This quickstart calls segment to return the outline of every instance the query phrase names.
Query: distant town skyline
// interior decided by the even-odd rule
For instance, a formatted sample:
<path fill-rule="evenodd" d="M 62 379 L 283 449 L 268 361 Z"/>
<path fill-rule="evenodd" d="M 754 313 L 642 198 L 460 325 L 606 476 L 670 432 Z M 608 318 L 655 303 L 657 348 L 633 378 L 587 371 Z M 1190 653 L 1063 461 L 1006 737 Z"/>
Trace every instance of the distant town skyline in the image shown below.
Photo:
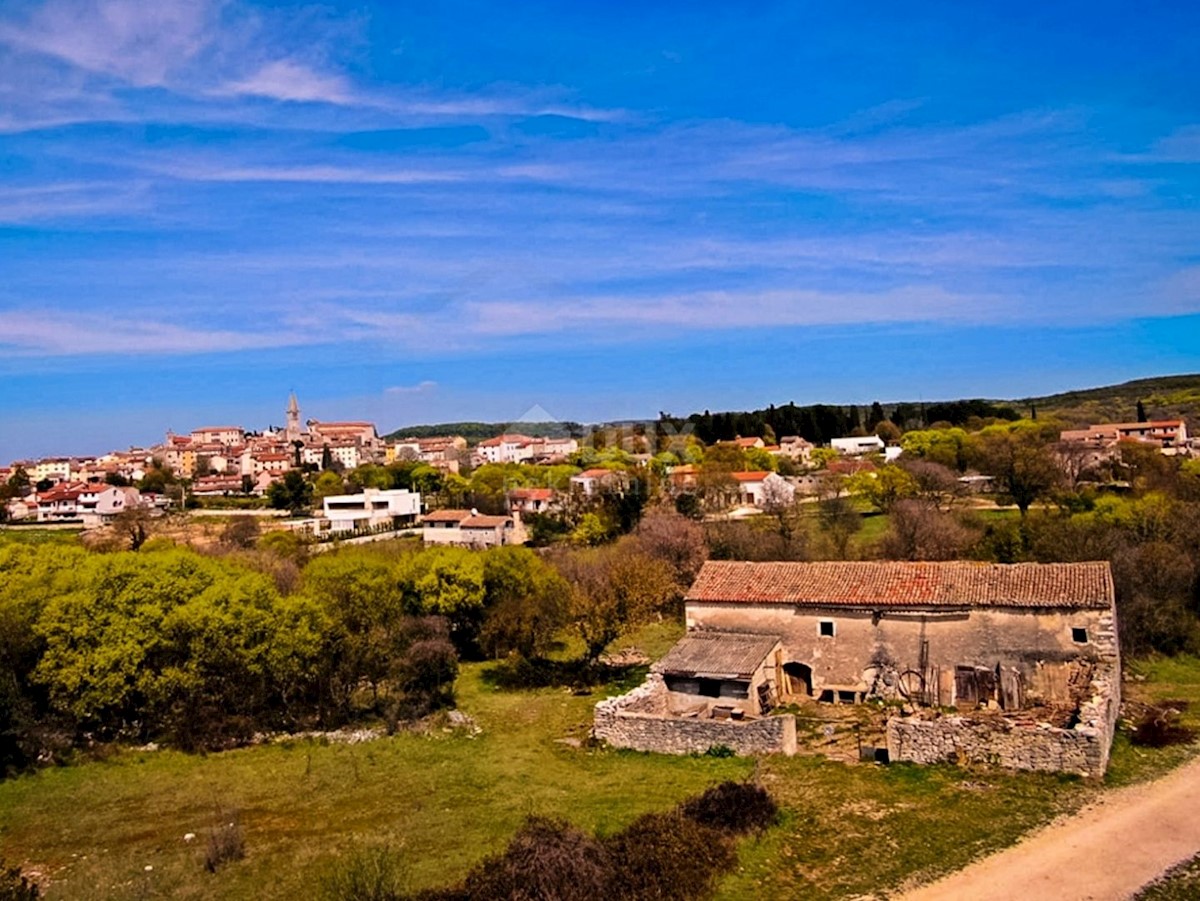
<path fill-rule="evenodd" d="M 288 392 L 296 390 L 306 417 L 372 419 L 381 429 L 459 419 L 511 422 L 537 403 L 556 417 L 587 422 L 767 405 L 1026 396 L 1200 369 L 1200 82 L 1194 76 L 1200 10 L 1188 4 L 922 5 L 809 8 L 790 3 L 657 5 L 452 2 L 417 11 L 377 2 L 320 5 L 207 0 L 19 0 L 0 9 L 0 342 L 0 461 L 53 453 L 84 454 L 161 440 L 163 431 L 229 421 L 251 428 L 283 424 Z"/>

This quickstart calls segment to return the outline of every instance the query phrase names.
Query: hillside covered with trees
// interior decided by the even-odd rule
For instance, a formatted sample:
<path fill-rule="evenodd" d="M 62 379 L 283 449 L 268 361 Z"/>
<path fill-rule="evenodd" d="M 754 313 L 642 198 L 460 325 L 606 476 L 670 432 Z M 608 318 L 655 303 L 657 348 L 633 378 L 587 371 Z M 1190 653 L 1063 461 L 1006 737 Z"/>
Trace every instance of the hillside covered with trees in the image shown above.
<path fill-rule="evenodd" d="M 754 436 L 775 440 L 786 435 L 798 435 L 818 445 L 863 430 L 871 433 L 885 418 L 905 430 L 946 423 L 952 426 L 969 426 L 980 420 L 1013 420 L 1033 414 L 1054 417 L 1068 426 L 1136 420 L 1139 401 L 1147 418 L 1183 418 L 1191 428 L 1200 428 L 1200 374 L 1145 378 L 1114 385 L 1019 399 L 965 399 L 934 401 L 875 402 L 861 405 L 814 404 L 801 406 L 791 402 L 750 411 L 694 412 L 683 417 L 661 412 L 657 419 L 643 422 L 677 434 L 689 428 L 704 443 Z M 387 438 L 459 435 L 474 443 L 509 430 L 535 437 L 552 436 L 583 436 L 590 430 L 611 427 L 617 423 L 597 423 L 587 427 L 577 422 L 511 423 L 458 422 L 404 427 L 389 434 Z"/>

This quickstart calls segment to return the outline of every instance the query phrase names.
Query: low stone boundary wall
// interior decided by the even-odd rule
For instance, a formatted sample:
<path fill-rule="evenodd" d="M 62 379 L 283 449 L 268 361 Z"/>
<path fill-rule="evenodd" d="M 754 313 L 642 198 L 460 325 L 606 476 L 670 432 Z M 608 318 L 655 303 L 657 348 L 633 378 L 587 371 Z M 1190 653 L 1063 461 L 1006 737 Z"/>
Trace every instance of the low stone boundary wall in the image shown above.
<path fill-rule="evenodd" d="M 1119 682 L 1114 672 L 1106 672 L 1093 679 L 1091 697 L 1080 707 L 1078 724 L 1071 728 L 1058 728 L 1047 724 L 1027 725 L 1014 722 L 1002 716 L 970 716 L 944 715 L 929 720 L 919 717 L 892 717 L 886 726 L 889 760 L 927 764 L 949 762 L 985 763 L 1018 770 L 1074 773 L 1099 779 L 1106 771 L 1120 704 Z"/>
<path fill-rule="evenodd" d="M 664 696 L 666 691 L 660 676 L 652 675 L 647 682 L 625 695 L 605 700 L 596 705 L 593 735 L 615 747 L 671 754 L 703 753 L 716 746 L 726 747 L 741 755 L 781 753 L 791 755 L 797 753 L 795 717 L 789 714 L 742 721 L 720 720 L 678 717 L 667 714 Z"/>

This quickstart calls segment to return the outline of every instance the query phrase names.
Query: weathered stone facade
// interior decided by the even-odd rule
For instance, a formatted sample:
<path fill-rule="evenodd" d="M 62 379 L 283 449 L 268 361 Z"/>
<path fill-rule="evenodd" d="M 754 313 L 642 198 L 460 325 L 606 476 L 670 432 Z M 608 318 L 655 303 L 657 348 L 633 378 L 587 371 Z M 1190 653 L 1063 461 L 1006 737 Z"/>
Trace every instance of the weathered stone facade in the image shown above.
<path fill-rule="evenodd" d="M 1073 773 L 1096 778 L 1102 777 L 1106 770 L 1120 706 L 1120 671 L 1114 666 L 1106 666 L 1093 677 L 1090 687 L 1091 696 L 1081 704 L 1077 716 L 1078 722 L 1070 728 L 1060 728 L 1044 723 L 1021 722 L 998 714 L 948 715 L 893 717 L 887 723 L 887 746 L 890 760 L 928 764 L 945 762 L 990 764 L 1020 770 Z"/>
<path fill-rule="evenodd" d="M 1112 579 L 1107 563 L 997 565 L 965 562 L 759 563 L 708 561 L 684 601 L 687 634 L 640 689 L 597 706 L 595 734 L 614 745 L 670 753 L 701 752 L 720 744 L 742 753 L 796 752 L 795 721 L 790 717 L 762 716 L 774 705 L 820 701 L 857 703 L 865 699 L 901 700 L 908 714 L 887 721 L 889 759 L 922 763 L 978 762 L 1025 770 L 1062 771 L 1100 777 L 1106 769 L 1120 701 L 1120 663 Z"/>
<path fill-rule="evenodd" d="M 740 721 L 682 717 L 671 715 L 669 694 L 660 674 L 651 674 L 647 682 L 626 694 L 596 704 L 593 735 L 615 747 L 672 754 L 703 753 L 714 747 L 726 747 L 738 754 L 750 755 L 780 753 L 792 755 L 797 749 L 795 718 L 791 714 L 748 719 Z"/>
<path fill-rule="evenodd" d="M 937 667 L 947 682 L 935 703 L 953 705 L 953 674 L 956 666 L 996 667 L 997 663 L 1019 670 L 1031 694 L 1054 704 L 1068 701 L 1055 690 L 1062 684 L 1054 670 L 1076 659 L 1101 660 L 1113 652 L 1111 610 L 997 609 L 857 609 L 835 606 L 800 609 L 778 603 L 716 602 L 687 602 L 687 629 L 739 630 L 781 635 L 786 661 L 801 662 L 811 669 L 811 690 L 815 697 L 830 686 L 869 690 L 871 672 L 880 663 L 899 672 Z M 1087 637 L 1085 644 L 1073 640 L 1074 630 L 1083 630 Z"/>

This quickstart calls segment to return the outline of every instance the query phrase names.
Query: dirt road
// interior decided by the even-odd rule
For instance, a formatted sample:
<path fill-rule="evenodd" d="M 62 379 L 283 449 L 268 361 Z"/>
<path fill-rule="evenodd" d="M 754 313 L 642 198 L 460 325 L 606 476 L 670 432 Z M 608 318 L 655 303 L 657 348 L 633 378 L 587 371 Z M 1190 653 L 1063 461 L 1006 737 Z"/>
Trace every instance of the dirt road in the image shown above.
<path fill-rule="evenodd" d="M 1070 818 L 1032 834 L 1016 846 L 993 855 L 935 883 L 899 896 L 898 901 L 1041 901 L 1115 901 L 1125 899 L 1173 865 L 1200 852 L 1200 759 L 1154 782 L 1117 790 Z"/>

